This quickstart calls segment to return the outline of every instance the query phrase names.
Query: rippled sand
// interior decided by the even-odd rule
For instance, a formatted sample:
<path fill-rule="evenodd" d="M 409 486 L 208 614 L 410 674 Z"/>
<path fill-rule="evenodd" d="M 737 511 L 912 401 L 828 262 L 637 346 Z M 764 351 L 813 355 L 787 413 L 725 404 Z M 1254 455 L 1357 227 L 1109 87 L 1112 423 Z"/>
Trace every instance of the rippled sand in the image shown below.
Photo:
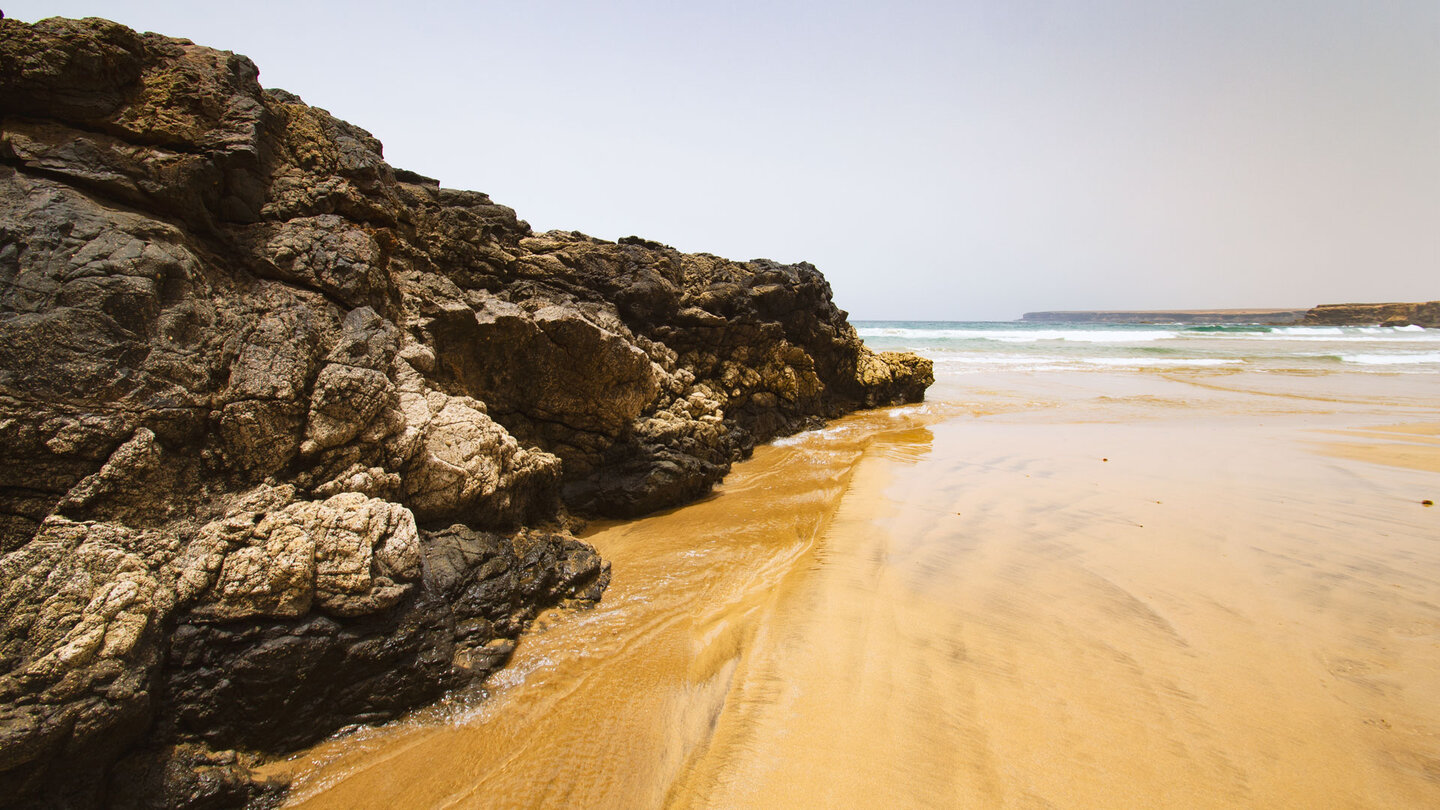
<path fill-rule="evenodd" d="M 854 415 L 826 430 L 760 449 L 707 501 L 644 520 L 597 528 L 589 538 L 614 564 L 614 584 L 590 612 L 551 614 L 489 685 L 489 699 L 465 695 L 399 723 L 333 740 L 283 766 L 299 775 L 291 805 L 304 808 L 1369 807 L 1440 807 L 1440 510 L 1421 501 L 1440 499 L 1440 382 L 1429 376 L 1103 373 L 946 379 L 927 405 Z"/>

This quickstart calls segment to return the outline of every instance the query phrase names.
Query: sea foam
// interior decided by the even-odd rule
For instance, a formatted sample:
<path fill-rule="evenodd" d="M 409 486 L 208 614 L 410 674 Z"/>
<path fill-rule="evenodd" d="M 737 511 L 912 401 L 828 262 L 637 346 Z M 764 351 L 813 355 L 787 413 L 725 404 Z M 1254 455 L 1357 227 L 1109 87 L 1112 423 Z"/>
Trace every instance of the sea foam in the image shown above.
<path fill-rule="evenodd" d="M 1440 352 L 1430 352 L 1426 353 L 1398 354 L 1342 354 L 1339 358 L 1344 362 L 1365 365 L 1401 365 L 1424 364 L 1440 364 Z"/>

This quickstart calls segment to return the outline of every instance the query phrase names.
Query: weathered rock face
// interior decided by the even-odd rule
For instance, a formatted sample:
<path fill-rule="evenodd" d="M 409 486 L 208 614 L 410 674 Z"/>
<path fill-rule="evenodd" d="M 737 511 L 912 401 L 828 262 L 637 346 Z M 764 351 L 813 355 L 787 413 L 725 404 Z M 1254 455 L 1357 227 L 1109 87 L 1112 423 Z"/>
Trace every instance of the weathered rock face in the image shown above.
<path fill-rule="evenodd" d="M 873 354 L 861 344 L 814 267 L 691 255 L 633 237 L 614 244 L 572 233 L 535 234 L 508 208 L 387 165 L 373 136 L 281 91 L 262 89 L 249 59 L 99 20 L 0 21 L 0 798 L 33 806 L 231 806 L 272 790 L 249 779 L 248 756 L 302 746 L 348 723 L 380 721 L 500 667 L 527 621 L 548 604 L 599 599 L 609 566 L 566 531 L 569 513 L 629 516 L 701 496 L 756 443 L 859 407 L 918 400 L 932 379 L 929 362 L 909 355 Z"/>
<path fill-rule="evenodd" d="M 1415 325 L 1430 328 L 1440 328 L 1440 301 L 1415 303 L 1334 304 L 1317 306 L 1306 313 L 1304 323 L 1308 325 L 1349 325 L 1362 326 L 1375 325 L 1398 326 Z"/>

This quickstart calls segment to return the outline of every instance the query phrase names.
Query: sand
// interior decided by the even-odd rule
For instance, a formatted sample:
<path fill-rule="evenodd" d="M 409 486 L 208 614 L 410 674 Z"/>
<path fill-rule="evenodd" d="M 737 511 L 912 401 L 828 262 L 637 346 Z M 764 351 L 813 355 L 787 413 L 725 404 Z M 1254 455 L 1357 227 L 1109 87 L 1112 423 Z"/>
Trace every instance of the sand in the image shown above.
<path fill-rule="evenodd" d="M 593 611 L 550 613 L 482 695 L 462 695 L 404 721 L 338 738 L 277 768 L 298 775 L 291 806 L 432 808 L 1409 807 L 1440 807 L 1440 510 L 1421 503 L 1440 498 L 1440 382 L 1427 375 L 1336 374 L 1318 378 L 1208 371 L 1178 373 L 1089 373 L 989 375 L 942 380 L 927 405 L 865 413 L 754 453 L 709 500 L 643 520 L 594 528 L 588 538 L 615 564 L 612 588 Z"/>

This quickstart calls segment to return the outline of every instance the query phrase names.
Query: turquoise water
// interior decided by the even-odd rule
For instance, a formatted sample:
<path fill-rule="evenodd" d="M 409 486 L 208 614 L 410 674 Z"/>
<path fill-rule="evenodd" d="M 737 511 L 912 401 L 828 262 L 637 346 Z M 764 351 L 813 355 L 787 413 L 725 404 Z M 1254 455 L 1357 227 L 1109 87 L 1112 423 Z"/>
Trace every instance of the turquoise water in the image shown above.
<path fill-rule="evenodd" d="M 1103 368 L 1167 370 L 1201 368 L 1286 372 L 1352 371 L 1395 374 L 1440 374 L 1440 330 L 1415 327 L 1366 327 L 1152 324 L 1090 324 L 1001 322 L 858 321 L 853 324 L 868 346 L 876 350 L 912 350 L 934 359 L 939 373 L 958 374 L 996 370 L 1031 371 L 1077 371 Z"/>

